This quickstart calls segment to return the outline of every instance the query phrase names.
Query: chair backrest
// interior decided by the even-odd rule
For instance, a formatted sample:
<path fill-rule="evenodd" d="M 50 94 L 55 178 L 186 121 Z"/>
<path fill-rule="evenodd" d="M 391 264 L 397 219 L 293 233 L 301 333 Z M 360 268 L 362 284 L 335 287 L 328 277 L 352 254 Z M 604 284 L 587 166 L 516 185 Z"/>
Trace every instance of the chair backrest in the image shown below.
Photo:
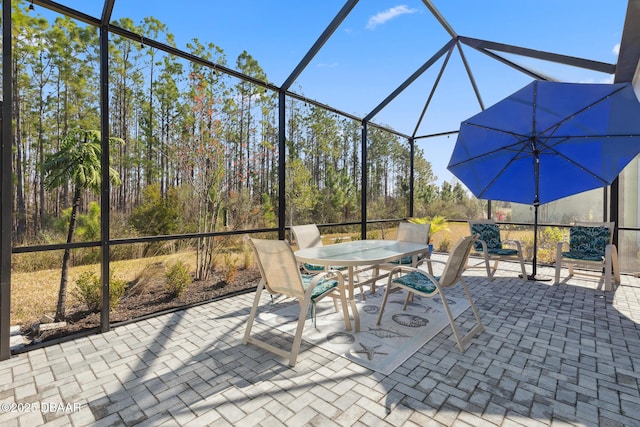
<path fill-rule="evenodd" d="M 399 225 L 397 235 L 397 240 L 402 241 L 417 243 L 428 244 L 429 240 L 430 230 L 430 224 L 422 224 L 407 222 L 400 222 Z"/>
<path fill-rule="evenodd" d="M 304 298 L 304 289 L 302 279 L 296 258 L 289 244 L 283 240 L 273 240 L 257 239 L 246 237 L 245 240 L 253 250 L 265 285 L 269 293 L 274 294 L 282 294 L 289 297 Z"/>
<path fill-rule="evenodd" d="M 310 247 L 316 247 L 323 246 L 320 233 L 318 228 L 316 224 L 308 224 L 304 225 L 291 226 L 291 231 L 294 236 L 297 245 L 299 249 L 304 249 Z"/>
<path fill-rule="evenodd" d="M 490 219 L 480 219 L 478 220 L 470 220 L 469 223 L 471 235 L 477 234 L 479 236 L 474 244 L 474 248 L 477 252 L 482 250 L 482 246 L 479 240 L 485 241 L 488 250 L 495 249 L 501 249 L 502 245 L 499 228 L 495 221 Z"/>
<path fill-rule="evenodd" d="M 570 251 L 575 252 L 580 252 L 594 256 L 600 256 L 604 257 L 605 253 L 605 247 L 613 242 L 614 222 L 576 222 L 570 229 Z"/>
<path fill-rule="evenodd" d="M 443 287 L 449 287 L 456 284 L 464 271 L 467 264 L 468 258 L 474 243 L 478 239 L 478 235 L 470 235 L 459 239 L 455 244 L 451 251 L 448 259 L 441 276 L 440 277 L 440 285 Z"/>

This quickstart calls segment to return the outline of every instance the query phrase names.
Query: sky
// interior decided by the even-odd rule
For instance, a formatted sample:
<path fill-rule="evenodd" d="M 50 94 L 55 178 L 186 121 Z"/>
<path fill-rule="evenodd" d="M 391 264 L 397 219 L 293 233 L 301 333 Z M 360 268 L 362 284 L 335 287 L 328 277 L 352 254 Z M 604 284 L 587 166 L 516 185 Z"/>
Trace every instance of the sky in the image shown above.
<path fill-rule="evenodd" d="M 360 118 L 366 116 L 450 40 L 450 36 L 421 0 L 360 0 L 296 80 L 290 90 Z M 194 37 L 204 43 L 213 42 L 225 51 L 229 68 L 235 68 L 235 59 L 244 50 L 258 61 L 272 83 L 281 86 L 347 1 L 343 0 L 236 0 L 232 1 L 208 0 L 116 0 L 113 15 L 114 20 L 128 17 L 138 24 L 147 16 L 152 16 L 165 23 L 176 38 L 177 47 L 186 50 L 186 44 Z M 615 64 L 622 33 L 627 4 L 625 0 L 431 0 L 458 35 Z M 439 60 L 373 118 L 373 122 L 394 128 L 404 134 L 422 136 L 458 130 L 460 122 L 482 111 L 459 52 L 455 50 L 443 72 L 420 127 L 416 129 L 418 121 L 441 70 L 445 58 Z M 531 78 L 464 45 L 462 50 L 486 108 L 529 83 Z M 614 76 L 520 57 L 504 54 L 507 58 L 560 81 L 575 82 L 612 82 Z M 448 137 L 423 138 L 417 143 L 431 162 L 439 183 L 454 180 L 446 168 L 456 138 L 455 134 Z M 63 4 L 94 16 L 101 16 L 102 1 L 58 0 Z"/>

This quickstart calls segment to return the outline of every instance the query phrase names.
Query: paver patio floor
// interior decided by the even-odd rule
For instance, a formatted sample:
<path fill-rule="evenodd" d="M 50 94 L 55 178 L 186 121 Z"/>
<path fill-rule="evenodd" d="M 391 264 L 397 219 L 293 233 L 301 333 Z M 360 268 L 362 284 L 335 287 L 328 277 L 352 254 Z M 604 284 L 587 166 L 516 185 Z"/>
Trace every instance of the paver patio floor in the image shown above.
<path fill-rule="evenodd" d="M 289 369 L 286 360 L 241 342 L 254 293 L 243 295 L 114 328 L 108 332 L 20 354 L 0 363 L 0 426 L 109 426 L 113 425 L 184 426 L 227 425 L 300 426 L 304 425 L 485 426 L 640 426 L 640 279 L 625 275 L 613 292 L 603 292 L 597 280 L 573 278 L 559 286 L 548 282 L 524 282 L 517 278 L 516 266 L 503 262 L 497 278 L 489 283 L 480 270 L 469 271 L 467 281 L 486 329 L 463 354 L 457 349 L 449 326 L 388 376 L 373 372 L 327 351 L 303 342 L 297 365 Z M 255 327 L 279 342 L 288 339 L 276 331 L 267 331 L 259 322 Z M 470 309 L 457 319 L 472 324 Z M 553 277 L 553 269 L 540 267 L 537 272 Z"/>

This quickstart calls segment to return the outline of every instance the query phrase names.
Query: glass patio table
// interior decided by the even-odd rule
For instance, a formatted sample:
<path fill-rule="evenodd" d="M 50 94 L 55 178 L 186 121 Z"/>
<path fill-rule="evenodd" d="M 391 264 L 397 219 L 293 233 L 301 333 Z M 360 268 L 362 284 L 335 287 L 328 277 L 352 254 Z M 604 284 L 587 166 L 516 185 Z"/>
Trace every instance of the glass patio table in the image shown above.
<path fill-rule="evenodd" d="M 360 322 L 354 296 L 354 275 L 355 267 L 362 266 L 369 266 L 373 267 L 409 256 L 413 257 L 412 265 L 416 266 L 418 255 L 427 251 L 429 247 L 425 244 L 392 240 L 358 240 L 324 246 L 307 248 L 296 251 L 295 256 L 300 262 L 321 265 L 328 269 L 332 266 L 344 266 L 348 268 L 347 286 L 348 290 L 348 297 L 354 319 L 356 332 L 360 331 Z M 357 284 L 361 286 L 374 282 L 388 275 L 384 274 L 375 276 Z"/>

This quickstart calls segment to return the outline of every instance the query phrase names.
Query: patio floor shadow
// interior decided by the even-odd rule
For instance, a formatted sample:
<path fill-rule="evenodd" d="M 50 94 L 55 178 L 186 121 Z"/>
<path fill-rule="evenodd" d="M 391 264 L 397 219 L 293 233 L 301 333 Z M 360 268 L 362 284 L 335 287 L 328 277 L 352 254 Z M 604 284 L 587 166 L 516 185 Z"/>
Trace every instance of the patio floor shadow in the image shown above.
<path fill-rule="evenodd" d="M 467 281 L 486 329 L 461 354 L 448 326 L 387 377 L 303 341 L 297 365 L 290 369 L 285 360 L 241 341 L 254 293 L 243 295 L 118 327 L 110 331 L 18 355 L 0 363 L 1 426 L 75 425 L 179 425 L 184 426 L 223 425 L 299 426 L 303 425 L 528 426 L 621 426 L 640 425 L 640 279 L 625 275 L 612 292 L 603 292 L 598 281 L 573 278 L 556 286 L 551 282 L 524 282 L 517 277 L 518 265 L 503 262 L 495 280 L 489 282 L 479 269 L 467 272 Z M 288 337 L 257 322 L 256 331 L 284 345 Z M 469 309 L 457 318 L 465 327 L 474 323 Z M 553 269 L 541 266 L 537 272 L 553 278 Z"/>

